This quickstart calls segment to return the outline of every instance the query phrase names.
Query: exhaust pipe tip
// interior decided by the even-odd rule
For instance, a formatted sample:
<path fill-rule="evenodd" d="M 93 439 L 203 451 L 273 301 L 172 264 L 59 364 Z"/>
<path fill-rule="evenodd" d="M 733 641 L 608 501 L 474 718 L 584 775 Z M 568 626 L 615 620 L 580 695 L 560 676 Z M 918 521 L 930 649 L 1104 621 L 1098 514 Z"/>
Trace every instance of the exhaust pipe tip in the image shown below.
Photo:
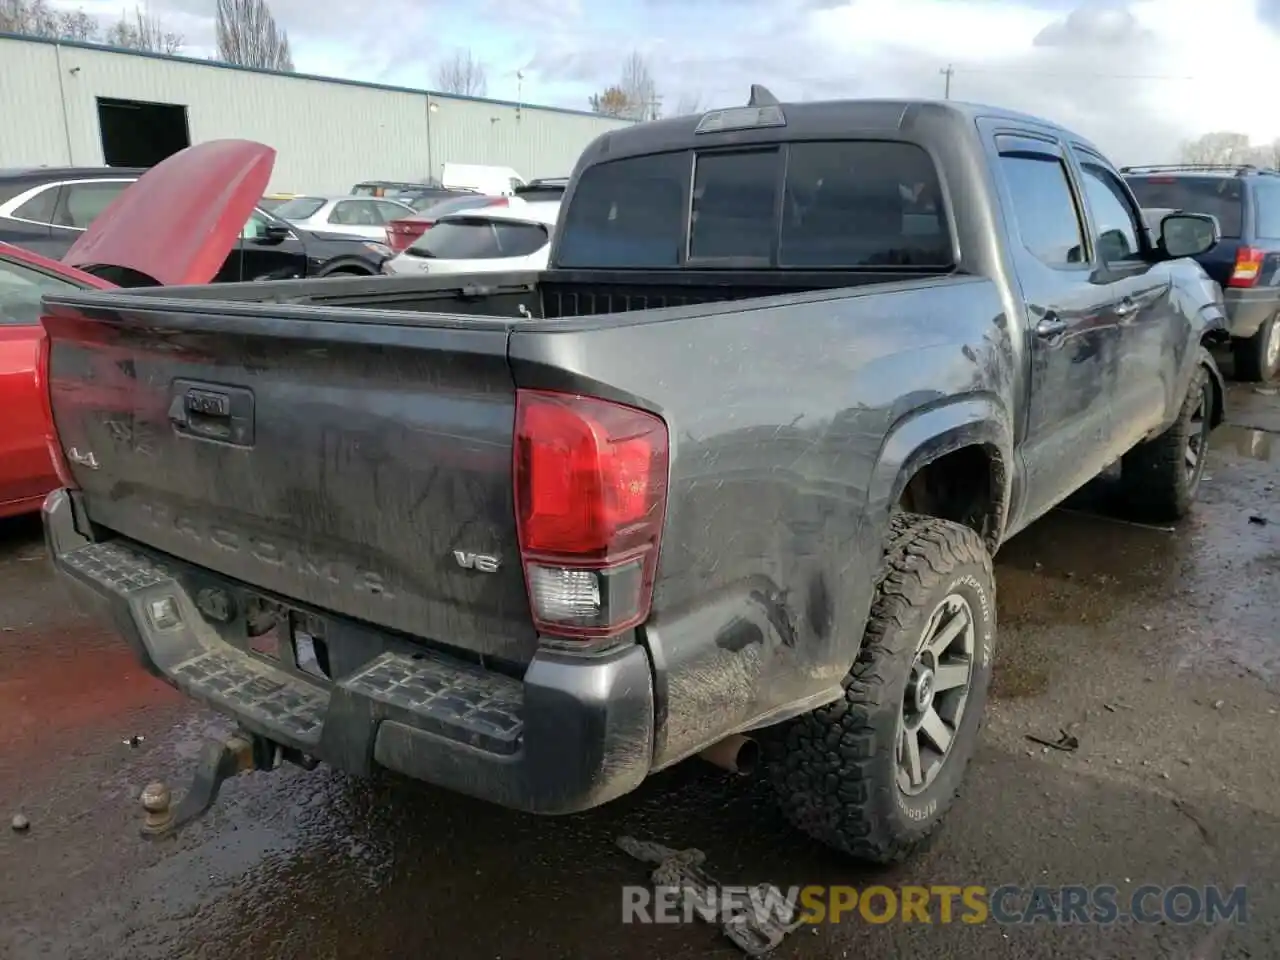
<path fill-rule="evenodd" d="M 740 734 L 734 734 L 714 744 L 699 754 L 701 758 L 718 767 L 740 776 L 751 776 L 756 772 L 760 757 L 760 747 L 756 741 Z"/>

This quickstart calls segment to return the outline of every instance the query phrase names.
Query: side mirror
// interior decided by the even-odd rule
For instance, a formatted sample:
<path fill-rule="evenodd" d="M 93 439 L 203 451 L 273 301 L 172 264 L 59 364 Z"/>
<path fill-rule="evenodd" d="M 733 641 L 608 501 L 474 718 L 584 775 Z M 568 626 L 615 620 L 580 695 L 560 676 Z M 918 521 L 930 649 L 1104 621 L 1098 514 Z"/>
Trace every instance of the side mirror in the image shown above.
<path fill-rule="evenodd" d="M 1221 240 L 1221 231 L 1217 218 L 1211 215 L 1188 213 L 1175 213 L 1165 216 L 1160 223 L 1159 245 L 1169 258 L 1194 257 L 1208 252 Z"/>
<path fill-rule="evenodd" d="M 285 225 L 281 223 L 268 223 L 264 227 L 262 232 L 258 238 L 258 242 L 266 244 L 271 243 L 279 243 L 289 238 L 291 234 L 290 229 Z"/>

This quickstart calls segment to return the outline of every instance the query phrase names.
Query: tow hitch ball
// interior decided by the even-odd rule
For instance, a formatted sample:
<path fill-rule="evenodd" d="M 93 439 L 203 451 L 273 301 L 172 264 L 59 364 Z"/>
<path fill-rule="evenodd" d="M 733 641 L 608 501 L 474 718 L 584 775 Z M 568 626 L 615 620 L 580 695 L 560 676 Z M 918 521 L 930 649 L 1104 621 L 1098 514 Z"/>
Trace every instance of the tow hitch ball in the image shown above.
<path fill-rule="evenodd" d="M 206 740 L 190 785 L 175 805 L 170 787 L 163 782 L 152 782 L 143 791 L 141 797 L 145 818 L 141 831 L 144 838 L 153 839 L 172 835 L 207 812 L 215 802 L 223 782 L 241 774 L 256 770 L 274 770 L 286 759 L 309 769 L 316 765 L 313 759 L 261 737 L 245 732 L 240 732 L 223 740 Z"/>

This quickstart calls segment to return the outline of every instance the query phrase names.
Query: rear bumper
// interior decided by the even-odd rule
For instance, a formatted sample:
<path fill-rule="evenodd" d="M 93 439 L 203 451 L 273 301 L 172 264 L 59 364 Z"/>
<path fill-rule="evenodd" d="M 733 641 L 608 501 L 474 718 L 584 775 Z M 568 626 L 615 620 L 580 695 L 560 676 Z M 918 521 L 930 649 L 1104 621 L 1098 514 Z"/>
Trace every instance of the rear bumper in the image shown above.
<path fill-rule="evenodd" d="M 146 669 L 254 732 L 352 773 L 367 774 L 376 766 L 508 807 L 538 813 L 567 813 L 594 807 L 636 788 L 649 772 L 653 750 L 654 699 L 651 666 L 643 648 L 632 644 L 590 659 L 542 650 L 535 656 L 522 681 L 429 651 L 407 652 L 405 643 L 357 624 L 338 625 L 372 651 L 369 660 L 329 684 L 303 676 L 290 665 L 268 661 L 235 644 L 200 613 L 190 586 L 193 573 L 204 583 L 217 578 L 120 538 L 94 544 L 78 531 L 88 529 L 74 495 L 57 489 L 44 502 L 45 537 L 57 572 L 88 611 L 115 625 Z M 180 614 L 178 623 L 157 626 L 151 605 L 168 598 Z"/>
<path fill-rule="evenodd" d="M 1230 288 L 1224 289 L 1224 299 L 1230 333 L 1233 337 L 1242 338 L 1252 337 L 1269 318 L 1280 312 L 1280 287 L 1246 289 Z"/>

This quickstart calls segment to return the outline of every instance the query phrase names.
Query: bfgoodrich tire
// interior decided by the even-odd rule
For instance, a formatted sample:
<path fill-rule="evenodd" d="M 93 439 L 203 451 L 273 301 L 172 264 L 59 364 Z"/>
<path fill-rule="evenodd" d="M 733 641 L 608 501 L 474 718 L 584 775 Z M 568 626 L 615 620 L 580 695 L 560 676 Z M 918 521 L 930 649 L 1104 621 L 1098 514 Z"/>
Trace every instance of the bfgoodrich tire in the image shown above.
<path fill-rule="evenodd" d="M 819 842 L 858 859 L 876 863 L 899 862 L 934 832 L 955 799 L 977 740 L 989 689 L 996 624 L 994 577 L 990 557 L 980 537 L 966 527 L 927 517 L 902 513 L 894 518 L 880 579 L 858 658 L 844 681 L 842 699 L 772 729 L 762 736 L 766 771 L 785 815 L 796 827 Z M 938 750 L 938 739 L 947 739 L 946 750 Z"/>
<path fill-rule="evenodd" d="M 1163 521 L 1178 521 L 1189 513 L 1197 495 L 1206 462 L 1216 398 L 1208 368 L 1202 363 L 1197 365 L 1177 419 L 1165 432 L 1137 446 L 1122 458 L 1121 485 L 1130 511 L 1136 518 Z M 1211 363 L 1206 353 L 1204 359 Z"/>

